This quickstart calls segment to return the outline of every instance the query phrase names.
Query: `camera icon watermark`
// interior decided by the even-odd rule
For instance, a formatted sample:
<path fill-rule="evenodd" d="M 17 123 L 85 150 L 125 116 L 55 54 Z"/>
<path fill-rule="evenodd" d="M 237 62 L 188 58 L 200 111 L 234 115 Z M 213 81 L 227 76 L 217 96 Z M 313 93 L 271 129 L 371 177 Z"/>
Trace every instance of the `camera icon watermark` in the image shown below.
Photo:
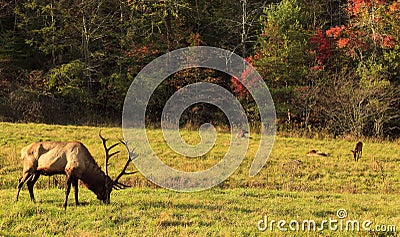
<path fill-rule="evenodd" d="M 286 232 L 290 231 L 297 232 L 301 231 L 316 232 L 325 230 L 332 231 L 361 232 L 359 231 L 372 232 L 389 232 L 393 233 L 396 232 L 396 225 L 388 225 L 384 224 L 380 225 L 376 225 L 370 220 L 366 220 L 348 219 L 348 212 L 344 209 L 338 209 L 336 213 L 336 217 L 332 218 L 324 219 L 320 221 L 316 221 L 311 219 L 299 220 L 280 220 L 270 219 L 267 214 L 262 219 L 257 222 L 257 229 L 260 231 L 276 231 Z"/>
<path fill-rule="evenodd" d="M 170 148 L 176 152 L 187 157 L 196 157 L 207 153 L 213 147 L 216 136 L 216 129 L 209 123 L 201 125 L 199 131 L 201 142 L 195 146 L 187 144 L 181 137 L 179 131 L 179 119 L 186 108 L 197 103 L 209 103 L 219 108 L 228 118 L 231 131 L 231 137 L 228 151 L 220 161 L 209 169 L 196 172 L 186 172 L 175 169 L 163 163 L 153 150 L 147 137 L 145 116 L 148 103 L 152 95 L 160 84 L 170 76 L 179 71 L 191 68 L 203 68 L 217 70 L 237 79 L 245 86 L 254 100 L 258 109 L 261 127 L 261 132 L 258 150 L 254 158 L 249 171 L 249 176 L 255 176 L 264 165 L 272 149 L 276 131 L 276 116 L 275 107 L 270 93 L 264 81 L 259 74 L 246 60 L 232 52 L 218 48 L 202 46 L 179 49 L 158 57 L 142 69 L 133 81 L 126 95 L 123 110 L 122 124 L 124 139 L 136 147 L 138 158 L 133 161 L 138 170 L 149 180 L 162 187 L 178 191 L 198 191 L 207 189 L 219 184 L 229 177 L 239 166 L 247 153 L 249 143 L 248 139 L 243 139 L 237 136 L 238 131 L 250 131 L 250 126 L 244 108 L 232 93 L 226 89 L 218 85 L 206 82 L 200 82 L 188 85 L 182 88 L 169 98 L 162 111 L 161 123 L 164 139 Z M 245 72 L 247 78 L 242 77 Z"/>

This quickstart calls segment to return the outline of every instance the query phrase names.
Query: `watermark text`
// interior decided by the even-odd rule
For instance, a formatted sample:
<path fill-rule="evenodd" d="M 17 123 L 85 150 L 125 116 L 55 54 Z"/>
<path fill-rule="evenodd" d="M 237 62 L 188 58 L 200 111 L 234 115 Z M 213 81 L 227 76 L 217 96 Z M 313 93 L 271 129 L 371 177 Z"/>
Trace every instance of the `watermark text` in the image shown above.
<path fill-rule="evenodd" d="M 373 221 L 367 220 L 362 220 L 351 219 L 347 218 L 347 211 L 344 209 L 339 209 L 336 214 L 336 218 L 330 218 L 319 221 L 311 220 L 313 219 L 297 220 L 277 220 L 269 218 L 267 214 L 262 219 L 257 222 L 257 226 L 258 230 L 263 231 L 274 231 L 276 230 L 284 232 L 291 231 L 303 231 L 314 232 L 326 230 L 335 231 L 360 232 L 358 231 L 379 232 L 396 232 L 396 225 L 387 225 L 383 224 L 379 225 L 374 225 Z"/>

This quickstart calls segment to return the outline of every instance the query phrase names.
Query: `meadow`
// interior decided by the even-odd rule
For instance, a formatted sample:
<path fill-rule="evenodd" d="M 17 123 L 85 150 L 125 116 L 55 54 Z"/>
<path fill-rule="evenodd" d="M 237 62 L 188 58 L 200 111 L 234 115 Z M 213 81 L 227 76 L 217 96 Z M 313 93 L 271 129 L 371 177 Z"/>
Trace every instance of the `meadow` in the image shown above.
<path fill-rule="evenodd" d="M 192 193 L 180 193 L 157 187 L 138 173 L 120 181 L 130 184 L 132 188 L 111 192 L 111 205 L 104 205 L 97 200 L 95 195 L 85 188 L 80 188 L 79 198 L 82 205 L 75 207 L 72 194 L 66 211 L 61 207 L 64 195 L 64 176 L 50 177 L 41 177 L 35 187 L 36 203 L 31 202 L 25 185 L 21 192 L 19 202 L 14 203 L 17 182 L 22 173 L 22 165 L 20 159 L 20 149 L 33 141 L 61 141 L 78 140 L 86 145 L 101 167 L 103 164 L 104 151 L 98 133 L 101 128 L 103 136 L 110 138 L 110 142 L 116 142 L 118 137 L 122 137 L 121 129 L 117 127 L 99 127 L 32 124 L 0 123 L 0 200 L 0 236 L 44 236 L 51 235 L 76 236 L 259 236 L 397 236 L 400 228 L 400 141 L 382 141 L 364 140 L 363 156 L 358 163 L 354 163 L 350 151 L 357 140 L 296 138 L 281 136 L 277 136 L 270 156 L 264 168 L 255 177 L 248 177 L 248 172 L 252 158 L 257 150 L 259 136 L 251 133 L 249 150 L 244 161 L 231 177 L 216 187 L 205 191 Z M 193 158 L 183 157 L 174 153 L 164 142 L 161 130 L 152 128 L 147 133 L 153 148 L 165 163 L 177 169 L 188 171 L 202 170 L 212 166 L 222 158 L 227 149 L 230 133 L 219 132 L 214 149 L 204 156 Z M 342 221 L 355 220 L 360 222 L 371 221 L 370 231 L 362 230 L 358 231 L 330 230 L 327 225 L 321 230 L 292 230 L 282 231 L 278 229 L 277 221 L 283 220 L 288 223 L 292 220 L 299 221 L 314 220 L 317 224 L 329 219 Z M 126 152 L 120 147 L 122 152 L 111 160 L 110 174 L 113 178 L 118 173 L 126 159 Z M 186 142 L 195 144 L 200 140 L 197 132 L 184 130 L 180 133 Z M 316 149 L 328 153 L 327 157 L 306 156 L 309 149 Z M 259 223 L 264 224 L 265 217 L 276 222 L 263 231 L 258 228 Z M 337 215 L 338 209 L 346 209 L 347 217 L 340 219 Z"/>

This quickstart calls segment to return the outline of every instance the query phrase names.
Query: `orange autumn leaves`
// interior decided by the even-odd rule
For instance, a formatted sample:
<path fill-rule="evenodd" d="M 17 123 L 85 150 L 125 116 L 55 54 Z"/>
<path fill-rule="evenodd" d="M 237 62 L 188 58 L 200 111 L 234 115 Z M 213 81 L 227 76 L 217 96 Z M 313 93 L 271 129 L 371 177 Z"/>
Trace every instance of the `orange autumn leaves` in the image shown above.
<path fill-rule="evenodd" d="M 357 50 L 361 52 L 365 51 L 373 47 L 379 47 L 383 49 L 391 49 L 395 47 L 396 43 L 396 38 L 391 33 L 397 30 L 393 29 L 398 26 L 396 17 L 400 12 L 400 2 L 395 1 L 391 2 L 383 0 L 349 0 L 347 11 L 350 17 L 350 22 L 346 25 L 336 26 L 331 28 L 326 31 L 326 35 L 333 38 L 337 48 L 345 50 L 350 56 L 354 56 Z"/>

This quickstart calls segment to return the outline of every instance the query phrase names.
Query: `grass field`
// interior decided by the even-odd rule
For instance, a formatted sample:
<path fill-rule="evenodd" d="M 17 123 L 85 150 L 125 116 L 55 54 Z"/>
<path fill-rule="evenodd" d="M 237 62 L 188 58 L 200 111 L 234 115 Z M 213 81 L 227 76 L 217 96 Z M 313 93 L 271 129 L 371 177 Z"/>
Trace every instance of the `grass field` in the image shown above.
<path fill-rule="evenodd" d="M 36 185 L 35 191 L 37 203 L 30 202 L 26 188 L 20 193 L 20 202 L 14 203 L 15 188 L 22 171 L 20 156 L 20 148 L 34 141 L 66 140 L 79 140 L 86 145 L 101 166 L 103 165 L 104 152 L 98 134 L 100 128 L 35 124 L 0 123 L 0 162 L 0 220 L 0 235 L 9 236 L 30 236 L 55 235 L 78 236 L 137 236 L 193 236 L 254 236 L 258 235 L 293 236 L 398 236 L 400 225 L 400 142 L 380 142 L 364 141 L 363 157 L 357 164 L 352 160 L 350 151 L 356 141 L 277 137 L 271 155 L 262 171 L 254 177 L 248 177 L 248 172 L 252 158 L 257 150 L 259 136 L 252 133 L 248 154 L 241 166 L 229 179 L 216 187 L 206 191 L 193 193 L 179 193 L 156 187 L 139 174 L 129 177 L 122 181 L 131 184 L 133 188 L 112 192 L 110 205 L 102 205 L 89 190 L 81 187 L 79 197 L 83 205 L 77 207 L 73 206 L 73 195 L 70 195 L 69 208 L 65 211 L 61 208 L 64 194 L 63 188 L 64 176 L 53 178 L 41 177 Z M 204 156 L 196 158 L 188 158 L 177 155 L 170 150 L 163 141 L 161 130 L 149 130 L 148 135 L 153 147 L 165 163 L 178 169 L 188 171 L 200 170 L 210 167 L 222 158 L 229 142 L 229 133 L 218 133 L 217 142 L 212 151 Z M 299 222 L 313 220 L 318 224 L 328 219 L 347 221 L 352 220 L 373 222 L 368 228 L 375 229 L 385 229 L 389 231 L 331 231 L 326 225 L 322 231 L 279 231 L 277 221 L 282 220 L 287 221 L 286 228 L 291 220 Z M 115 175 L 123 164 L 126 154 L 123 152 L 114 158 L 110 170 L 111 176 Z M 101 128 L 103 135 L 110 138 L 111 142 L 122 136 L 120 128 Z M 277 222 L 272 224 L 272 230 L 259 231 L 257 224 L 266 217 Z M 183 131 L 182 136 L 189 143 L 194 144 L 200 140 L 196 132 Z M 328 157 L 310 157 L 305 155 L 309 149 L 317 149 L 328 153 Z M 340 209 L 347 209 L 348 217 L 339 220 L 336 212 Z M 397 231 L 393 231 L 393 226 L 397 226 Z"/>

